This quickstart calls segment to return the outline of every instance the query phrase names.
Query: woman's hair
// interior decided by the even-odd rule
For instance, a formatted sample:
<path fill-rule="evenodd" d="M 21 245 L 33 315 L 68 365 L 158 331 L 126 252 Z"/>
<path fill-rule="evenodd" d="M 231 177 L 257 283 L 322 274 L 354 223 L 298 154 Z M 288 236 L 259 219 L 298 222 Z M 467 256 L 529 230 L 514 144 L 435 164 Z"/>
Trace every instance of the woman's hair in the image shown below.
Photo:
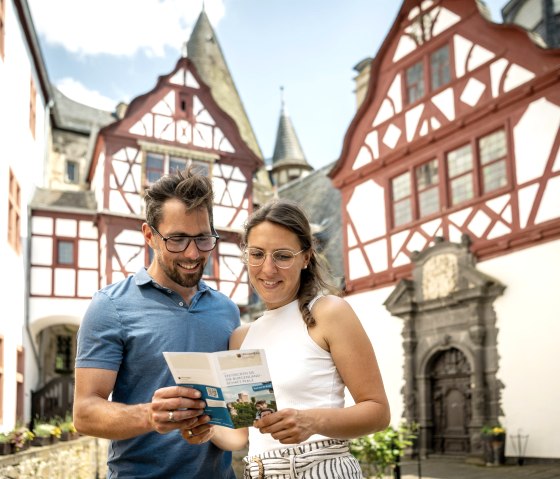
<path fill-rule="evenodd" d="M 146 208 L 146 223 L 157 228 L 162 219 L 162 212 L 165 202 L 171 199 L 177 199 L 181 201 L 189 211 L 199 208 L 206 208 L 208 212 L 211 227 L 213 228 L 213 195 L 212 184 L 209 178 L 203 174 L 197 173 L 196 168 L 191 165 L 187 169 L 163 176 L 150 186 L 146 191 L 144 197 Z"/>
<path fill-rule="evenodd" d="M 310 252 L 310 259 L 306 269 L 302 269 L 300 273 L 300 285 L 297 293 L 299 308 L 303 318 L 308 327 L 314 326 L 315 321 L 308 306 L 312 299 L 321 293 L 340 295 L 340 291 L 326 280 L 328 273 L 324 259 L 316 251 L 309 221 L 305 213 L 295 202 L 285 199 L 278 199 L 264 204 L 249 217 L 245 223 L 242 244 L 243 250 L 247 245 L 248 237 L 252 228 L 266 221 L 270 222 L 287 229 L 297 236 L 301 248 Z"/>

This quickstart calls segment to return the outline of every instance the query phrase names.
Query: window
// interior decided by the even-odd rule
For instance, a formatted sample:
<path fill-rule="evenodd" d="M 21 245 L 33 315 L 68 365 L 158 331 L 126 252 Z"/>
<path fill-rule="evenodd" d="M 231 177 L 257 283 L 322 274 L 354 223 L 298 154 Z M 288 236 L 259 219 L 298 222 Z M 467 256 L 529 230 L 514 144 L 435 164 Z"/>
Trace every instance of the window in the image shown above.
<path fill-rule="evenodd" d="M 21 225 L 21 194 L 20 187 L 11 169 L 10 168 L 9 175 L 8 214 L 8 242 L 18 254 L 21 250 L 21 235 L 20 231 Z"/>
<path fill-rule="evenodd" d="M 406 69 L 407 104 L 411 104 L 423 97 L 425 93 L 424 88 L 424 71 L 423 62 L 421 61 Z"/>
<path fill-rule="evenodd" d="M 56 340 L 55 372 L 60 373 L 67 373 L 72 371 L 72 337 L 70 336 L 57 335 Z"/>
<path fill-rule="evenodd" d="M 153 183 L 165 174 L 183 170 L 191 164 L 196 165 L 198 169 L 202 169 L 203 173 L 208 176 L 210 173 L 210 164 L 206 162 L 193 160 L 183 157 L 160 153 L 148 152 L 146 155 L 146 168 L 145 166 L 147 184 L 149 185 Z"/>
<path fill-rule="evenodd" d="M 17 360 L 16 383 L 16 421 L 24 422 L 24 379 L 25 361 L 24 348 L 20 344 L 17 348 Z"/>
<path fill-rule="evenodd" d="M 79 164 L 75 161 L 67 160 L 65 166 L 65 180 L 66 182 L 75 184 L 79 183 Z"/>
<path fill-rule="evenodd" d="M 416 189 L 418 196 L 419 217 L 424 217 L 437 212 L 440 210 L 439 192 L 438 183 L 439 185 L 438 174 L 438 163 L 437 158 L 416 168 Z"/>
<path fill-rule="evenodd" d="M 4 0 L 0 0 L 0 58 L 4 59 L 4 52 L 5 32 L 5 2 Z"/>
<path fill-rule="evenodd" d="M 439 211 L 440 207 L 438 167 L 438 159 L 433 159 L 413 169 L 414 177 L 408 171 L 396 177 L 391 180 L 391 186 L 393 205 L 393 218 L 394 226 L 399 226 L 408 223 L 414 219 L 421 218 L 430 215 Z"/>
<path fill-rule="evenodd" d="M 29 125 L 31 133 L 33 138 L 35 138 L 36 116 L 36 95 L 37 97 L 35 85 L 33 80 L 31 77 L 30 84 L 30 92 L 29 115 Z"/>
<path fill-rule="evenodd" d="M 437 214 L 443 206 L 455 206 L 508 186 L 507 164 L 508 148 L 505 129 L 500 129 L 471 141 L 426 162 L 413 167 L 390 180 L 393 221 L 394 228 L 422 218 Z M 445 170 L 447 176 L 446 181 L 440 181 L 440 173 Z"/>
<path fill-rule="evenodd" d="M 482 174 L 482 192 L 486 193 L 500 188 L 507 185 L 506 161 L 507 149 L 505 130 L 500 130 L 480 139 L 478 145 Z"/>
<path fill-rule="evenodd" d="M 73 240 L 66 240 L 58 239 L 56 242 L 56 249 L 57 247 L 56 256 L 56 264 L 60 266 L 73 266 L 75 263 L 74 255 L 75 251 L 75 245 Z"/>
<path fill-rule="evenodd" d="M 474 157 L 471 143 L 447 153 L 447 160 L 448 178 L 451 204 L 455 205 L 471 199 L 477 195 L 482 195 L 499 189 L 507 185 L 507 169 L 506 165 L 507 151 L 507 141 L 505 131 L 502 129 L 477 139 L 477 158 Z"/>
<path fill-rule="evenodd" d="M 434 52 L 430 56 L 431 87 L 432 92 L 433 91 L 450 82 L 451 78 L 450 76 L 449 55 L 449 49 L 447 44 Z"/>
<path fill-rule="evenodd" d="M 427 88 L 432 92 L 447 84 L 451 81 L 450 54 L 449 46 L 446 44 L 422 58 L 422 59 L 405 70 L 405 90 L 407 104 L 412 104 L 424 97 L 428 93 Z"/>
<path fill-rule="evenodd" d="M 393 210 L 394 226 L 398 226 L 412 221 L 412 212 L 410 174 L 411 173 L 407 172 L 395 178 L 391 181 L 391 185 L 393 204 Z"/>
<path fill-rule="evenodd" d="M 474 176 L 473 167 L 473 161 L 471 145 L 467 144 L 447 154 L 447 164 L 449 185 L 451 204 L 455 205 L 471 199 L 474 195 L 473 180 Z"/>

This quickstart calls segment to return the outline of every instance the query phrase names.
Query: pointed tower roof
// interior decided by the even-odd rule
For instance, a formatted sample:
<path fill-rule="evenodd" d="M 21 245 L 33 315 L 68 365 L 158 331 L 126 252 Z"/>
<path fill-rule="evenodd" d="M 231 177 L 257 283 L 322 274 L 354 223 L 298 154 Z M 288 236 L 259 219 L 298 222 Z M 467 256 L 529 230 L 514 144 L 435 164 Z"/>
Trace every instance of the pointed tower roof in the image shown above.
<path fill-rule="evenodd" d="M 227 65 L 217 38 L 206 13 L 203 9 L 188 40 L 186 51 L 188 57 L 195 65 L 202 79 L 210 88 L 212 95 L 219 106 L 232 117 L 239 129 L 241 136 L 247 144 L 259 158 L 263 158 L 262 154 Z"/>
<path fill-rule="evenodd" d="M 281 110 L 272 162 L 273 167 L 283 164 L 296 164 L 305 165 L 311 168 L 306 159 L 304 154 L 285 104 L 283 96 L 283 88 L 281 88 L 282 93 L 281 104 Z"/>

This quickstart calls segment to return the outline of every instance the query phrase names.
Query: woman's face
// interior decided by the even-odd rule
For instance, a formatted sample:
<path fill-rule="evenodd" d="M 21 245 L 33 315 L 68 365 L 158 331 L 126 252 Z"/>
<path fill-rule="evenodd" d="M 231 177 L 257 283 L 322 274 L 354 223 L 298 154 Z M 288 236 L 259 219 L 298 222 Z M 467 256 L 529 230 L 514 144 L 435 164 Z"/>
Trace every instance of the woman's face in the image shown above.
<path fill-rule="evenodd" d="M 247 248 L 256 248 L 264 252 L 265 256 L 263 264 L 259 266 L 247 265 L 250 281 L 254 288 L 269 310 L 281 307 L 296 299 L 300 283 L 301 270 L 309 263 L 310 251 L 305 251 L 296 255 L 291 266 L 285 269 L 279 268 L 273 259 L 272 253 L 279 250 L 288 250 L 295 254 L 299 252 L 302 248 L 297 236 L 288 229 L 270 222 L 265 221 L 252 228 L 248 234 L 247 243 Z"/>

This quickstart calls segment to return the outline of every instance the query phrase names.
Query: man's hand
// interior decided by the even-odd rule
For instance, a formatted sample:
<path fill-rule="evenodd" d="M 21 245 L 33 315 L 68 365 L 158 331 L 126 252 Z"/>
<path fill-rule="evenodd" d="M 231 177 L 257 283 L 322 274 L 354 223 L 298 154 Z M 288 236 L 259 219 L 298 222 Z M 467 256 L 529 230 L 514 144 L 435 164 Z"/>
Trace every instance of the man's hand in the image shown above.
<path fill-rule="evenodd" d="M 149 405 L 149 421 L 155 431 L 161 434 L 165 434 L 176 429 L 188 430 L 201 424 L 205 424 L 209 419 L 204 420 L 204 412 L 205 402 L 200 399 L 200 392 L 196 389 L 179 386 L 172 386 L 156 390 Z"/>

